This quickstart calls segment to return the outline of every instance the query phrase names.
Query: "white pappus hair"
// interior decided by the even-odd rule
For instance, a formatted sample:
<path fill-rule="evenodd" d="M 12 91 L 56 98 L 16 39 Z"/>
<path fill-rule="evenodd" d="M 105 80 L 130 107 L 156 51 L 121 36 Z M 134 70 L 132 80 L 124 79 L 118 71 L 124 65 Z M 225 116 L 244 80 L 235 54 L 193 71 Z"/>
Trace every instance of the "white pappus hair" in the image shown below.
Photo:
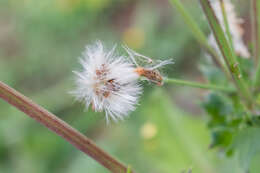
<path fill-rule="evenodd" d="M 132 63 L 128 62 L 124 56 L 115 56 L 115 46 L 111 51 L 106 51 L 103 46 L 102 42 L 98 41 L 93 45 L 87 46 L 80 61 L 83 68 L 82 72 L 74 71 L 76 75 L 76 89 L 72 93 L 76 98 L 76 99 L 84 102 L 87 108 L 90 106 L 96 111 L 105 111 L 107 123 L 111 119 L 115 121 L 119 120 L 123 120 L 131 111 L 135 110 L 136 105 L 138 102 L 138 98 L 142 91 L 142 87 L 138 84 L 138 80 L 139 76 L 134 70 L 135 68 Z"/>

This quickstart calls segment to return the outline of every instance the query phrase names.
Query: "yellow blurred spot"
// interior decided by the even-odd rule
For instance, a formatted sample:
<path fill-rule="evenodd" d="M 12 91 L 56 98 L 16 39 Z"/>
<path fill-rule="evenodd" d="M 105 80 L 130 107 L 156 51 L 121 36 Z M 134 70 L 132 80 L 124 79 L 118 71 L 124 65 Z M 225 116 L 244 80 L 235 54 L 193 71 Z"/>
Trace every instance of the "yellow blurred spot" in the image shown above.
<path fill-rule="evenodd" d="M 155 135 L 156 137 L 157 132 L 157 128 L 155 124 L 148 122 L 144 124 L 141 128 L 141 136 L 145 139 L 150 139 L 154 137 Z"/>
<path fill-rule="evenodd" d="M 142 47 L 143 47 L 145 41 L 145 37 L 144 32 L 142 29 L 136 27 L 132 27 L 125 30 L 125 32 L 123 34 L 123 42 L 125 42 L 129 47 L 134 49 L 138 49 Z"/>

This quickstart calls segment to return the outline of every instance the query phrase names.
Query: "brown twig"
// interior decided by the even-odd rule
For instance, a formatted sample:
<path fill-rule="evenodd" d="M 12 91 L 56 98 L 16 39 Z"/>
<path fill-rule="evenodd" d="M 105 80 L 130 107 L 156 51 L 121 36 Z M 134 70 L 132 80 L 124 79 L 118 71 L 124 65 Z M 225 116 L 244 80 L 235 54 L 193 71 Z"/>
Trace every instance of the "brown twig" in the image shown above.
<path fill-rule="evenodd" d="M 127 173 L 127 167 L 111 156 L 100 148 L 89 139 L 78 131 L 65 122 L 32 101 L 7 85 L 0 81 L 0 98 L 1 98 L 18 109 L 45 126 L 49 129 L 57 134 L 66 140 L 80 150 L 88 155 L 94 159 L 109 170 L 114 173 Z M 133 171 L 130 172 L 133 173 Z"/>

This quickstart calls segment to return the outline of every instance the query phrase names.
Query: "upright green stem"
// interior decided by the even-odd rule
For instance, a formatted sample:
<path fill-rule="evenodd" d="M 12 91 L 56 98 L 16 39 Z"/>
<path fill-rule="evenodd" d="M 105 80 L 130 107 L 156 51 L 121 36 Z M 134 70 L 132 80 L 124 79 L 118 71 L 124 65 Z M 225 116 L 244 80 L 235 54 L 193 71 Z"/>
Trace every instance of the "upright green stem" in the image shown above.
<path fill-rule="evenodd" d="M 124 165 L 104 151 L 95 144 L 89 139 L 78 131 L 65 122 L 43 108 L 33 102 L 29 99 L 10 87 L 0 81 L 0 98 L 1 98 L 29 116 L 66 140 L 80 150 L 94 159 L 109 170 L 114 173 L 127 173 L 125 172 L 134 173 L 130 170 Z"/>
<path fill-rule="evenodd" d="M 251 10 L 250 9 L 251 15 L 251 27 L 252 29 L 251 34 L 251 38 L 253 45 L 253 54 L 254 60 L 256 63 L 257 65 L 258 58 L 259 54 L 258 56 L 259 51 L 258 50 L 259 46 L 258 29 L 258 23 L 257 19 L 258 14 L 256 13 L 258 13 L 257 0 L 250 0 Z"/>
<path fill-rule="evenodd" d="M 178 11 L 182 16 L 186 24 L 188 25 L 192 32 L 194 36 L 206 51 L 212 56 L 213 60 L 217 65 L 221 67 L 223 71 L 227 76 L 229 79 L 230 75 L 226 65 L 222 63 L 221 58 L 218 54 L 208 43 L 207 37 L 204 34 L 194 20 L 185 9 L 180 1 L 181 0 L 170 0 L 170 1 L 174 7 L 175 6 Z"/>
<path fill-rule="evenodd" d="M 206 15 L 219 47 L 227 65 L 231 73 L 235 83 L 241 96 L 244 98 L 247 103 L 248 106 L 251 106 L 253 103 L 253 99 L 252 94 L 249 89 L 242 75 L 240 70 L 238 60 L 237 62 L 236 56 L 225 36 L 225 34 L 210 4 L 209 0 L 200 0 L 200 2 L 204 11 L 205 15 Z"/>
<path fill-rule="evenodd" d="M 260 89 L 260 65 L 259 56 L 259 52 L 260 44 L 259 46 L 260 28 L 260 18 L 257 16 L 260 15 L 260 9 L 259 11 L 260 6 L 260 2 L 257 0 L 251 0 L 251 15 L 252 33 L 253 51 L 254 58 L 256 66 L 256 71 L 255 75 L 254 84 L 255 89 Z"/>
<path fill-rule="evenodd" d="M 177 79 L 169 78 L 165 78 L 164 81 L 166 83 L 172 83 L 174 84 L 188 86 L 198 88 L 213 90 L 217 90 L 225 92 L 230 92 L 235 91 L 233 90 L 235 89 L 222 86 L 219 86 L 211 84 L 204 84 L 196 82 L 188 81 Z"/>
<path fill-rule="evenodd" d="M 256 72 L 254 85 L 256 90 L 259 90 L 260 88 L 260 64 L 259 62 L 257 68 Z"/>
<path fill-rule="evenodd" d="M 220 2 L 221 9 L 224 22 L 225 29 L 225 33 L 226 33 L 230 44 L 232 49 L 234 49 L 233 45 L 232 38 L 230 30 L 227 16 L 226 9 L 225 5 L 224 0 L 219 0 Z"/>

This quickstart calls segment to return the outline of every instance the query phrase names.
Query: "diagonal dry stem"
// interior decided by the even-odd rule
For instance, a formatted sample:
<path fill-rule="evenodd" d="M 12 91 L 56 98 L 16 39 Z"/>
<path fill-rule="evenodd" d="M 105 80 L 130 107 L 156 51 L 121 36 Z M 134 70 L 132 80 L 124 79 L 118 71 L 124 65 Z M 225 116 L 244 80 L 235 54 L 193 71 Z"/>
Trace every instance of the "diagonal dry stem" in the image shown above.
<path fill-rule="evenodd" d="M 63 138 L 80 150 L 94 159 L 109 170 L 114 173 L 124 173 L 129 172 L 128 168 L 117 160 L 104 151 L 95 144 L 89 139 L 78 131 L 65 122 L 32 101 L 28 98 L 18 92 L 7 85 L 0 81 L 0 98 L 1 98 L 26 114 L 49 129 Z M 134 171 L 129 171 L 132 173 Z"/>

